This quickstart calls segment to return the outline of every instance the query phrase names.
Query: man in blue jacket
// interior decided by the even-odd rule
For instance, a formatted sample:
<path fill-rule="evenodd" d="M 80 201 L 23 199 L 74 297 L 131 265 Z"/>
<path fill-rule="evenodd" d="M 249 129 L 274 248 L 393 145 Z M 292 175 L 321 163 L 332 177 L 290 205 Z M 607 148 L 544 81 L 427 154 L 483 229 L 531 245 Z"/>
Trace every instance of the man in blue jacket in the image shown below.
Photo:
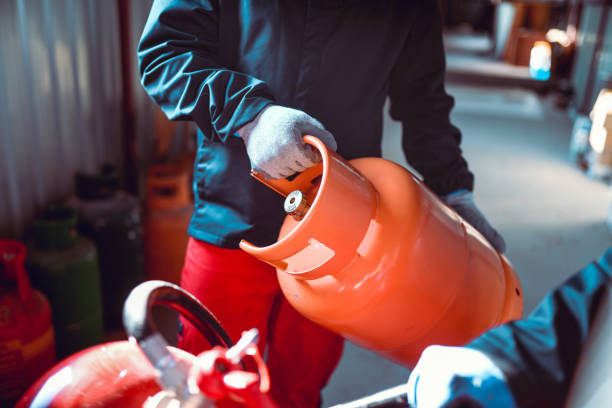
<path fill-rule="evenodd" d="M 273 269 L 236 249 L 241 238 L 260 246 L 275 242 L 284 214 L 280 196 L 248 176 L 252 167 L 270 178 L 282 178 L 305 169 L 321 159 L 301 141 L 304 134 L 313 134 L 346 159 L 381 155 L 382 109 L 387 96 L 391 99 L 390 115 L 403 123 L 403 148 L 408 162 L 421 173 L 426 184 L 503 252 L 504 242 L 479 211 L 472 198 L 473 178 L 459 149 L 461 134 L 448 120 L 453 101 L 444 90 L 444 54 L 437 1 L 293 0 L 155 0 L 138 48 L 142 84 L 170 119 L 193 120 L 199 128 L 197 157 L 194 172 L 195 211 L 188 232 L 191 237 L 180 284 L 203 301 L 221 321 L 235 340 L 245 328 L 257 327 L 262 335 L 261 348 L 267 347 L 273 394 L 281 407 L 314 407 L 320 403 L 320 392 L 340 358 L 343 340 L 299 316 L 282 297 Z M 186 322 L 178 345 L 194 353 L 207 347 Z"/>

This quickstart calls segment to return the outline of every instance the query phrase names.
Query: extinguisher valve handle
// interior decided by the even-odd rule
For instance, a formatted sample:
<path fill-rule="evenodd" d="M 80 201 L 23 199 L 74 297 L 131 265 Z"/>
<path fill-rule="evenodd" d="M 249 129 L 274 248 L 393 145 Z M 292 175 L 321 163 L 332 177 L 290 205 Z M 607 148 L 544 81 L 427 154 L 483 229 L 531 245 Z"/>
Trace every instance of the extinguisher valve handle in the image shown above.
<path fill-rule="evenodd" d="M 174 391 L 179 398 L 184 398 L 189 396 L 187 383 L 189 367 L 183 362 L 175 359 L 167 349 L 168 345 L 162 335 L 158 333 L 154 333 L 139 342 L 140 347 L 149 360 L 159 372 L 158 381 L 164 389 Z"/>
<path fill-rule="evenodd" d="M 242 336 L 236 344 L 226 351 L 225 357 L 231 362 L 235 364 L 239 364 L 244 355 L 249 354 L 250 349 L 256 345 L 259 339 L 259 334 L 257 329 L 253 328 L 243 333 Z"/>

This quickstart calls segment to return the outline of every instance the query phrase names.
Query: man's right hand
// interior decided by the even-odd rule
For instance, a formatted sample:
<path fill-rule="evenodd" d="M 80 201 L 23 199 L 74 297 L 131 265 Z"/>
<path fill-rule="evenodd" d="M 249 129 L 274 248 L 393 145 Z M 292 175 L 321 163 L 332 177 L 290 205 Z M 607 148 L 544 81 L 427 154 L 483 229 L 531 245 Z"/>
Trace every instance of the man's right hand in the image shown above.
<path fill-rule="evenodd" d="M 478 350 L 469 348 L 432 345 L 424 350 L 416 366 L 411 372 L 407 385 L 407 399 L 410 407 L 419 408 L 456 408 L 460 407 L 469 408 L 518 408 L 504 375 L 501 371 L 488 356 Z"/>
<path fill-rule="evenodd" d="M 337 147 L 336 141 L 331 133 L 326 130 L 321 123 L 304 112 L 276 105 L 271 105 L 262 110 L 255 119 L 238 130 L 238 134 L 244 141 L 249 158 L 251 162 L 252 169 L 263 173 L 267 178 L 274 179 L 285 178 L 295 173 L 300 172 L 321 161 L 320 153 L 303 142 L 302 135 L 311 135 L 317 137 L 329 148 L 335 151 Z"/>

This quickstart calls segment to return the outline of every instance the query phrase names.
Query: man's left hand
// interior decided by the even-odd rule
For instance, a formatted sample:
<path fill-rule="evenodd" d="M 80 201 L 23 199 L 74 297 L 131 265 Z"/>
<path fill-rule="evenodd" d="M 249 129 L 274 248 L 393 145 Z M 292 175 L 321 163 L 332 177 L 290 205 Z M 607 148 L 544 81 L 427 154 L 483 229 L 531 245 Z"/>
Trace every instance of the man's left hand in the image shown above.
<path fill-rule="evenodd" d="M 506 246 L 504 239 L 491 225 L 482 213 L 477 207 L 474 201 L 472 192 L 467 190 L 460 190 L 443 197 L 443 201 L 452 208 L 471 225 L 483 235 L 491 244 L 496 250 L 502 253 L 505 252 Z"/>

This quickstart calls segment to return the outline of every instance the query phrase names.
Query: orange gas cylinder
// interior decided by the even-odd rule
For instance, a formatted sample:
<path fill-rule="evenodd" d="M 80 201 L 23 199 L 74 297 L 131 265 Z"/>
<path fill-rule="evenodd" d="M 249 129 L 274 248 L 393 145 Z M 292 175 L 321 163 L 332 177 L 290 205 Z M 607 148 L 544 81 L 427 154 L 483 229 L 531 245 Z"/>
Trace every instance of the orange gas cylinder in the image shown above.
<path fill-rule="evenodd" d="M 190 192 L 189 173 L 183 165 L 156 165 L 151 168 L 147 182 L 147 198 L 145 224 L 146 270 L 147 280 L 162 280 L 178 284 L 187 246 L 188 238 L 187 231 L 193 210 Z"/>
<path fill-rule="evenodd" d="M 446 205 L 409 171 L 393 162 L 378 158 L 362 158 L 348 162 L 311 135 L 303 139 L 321 152 L 322 162 L 297 175 L 293 180 L 266 180 L 255 174 L 258 179 L 287 198 L 284 206 L 288 213 L 276 243 L 265 247 L 257 247 L 245 241 L 239 245 L 243 250 L 276 267 L 281 288 L 289 302 L 304 316 L 358 344 L 403 365 L 413 366 L 425 347 L 431 344 L 462 345 L 493 326 L 521 317 L 523 301 L 519 279 L 507 259 L 493 249 L 483 236 Z"/>
<path fill-rule="evenodd" d="M 155 165 L 150 169 L 147 184 L 147 196 L 144 223 L 144 235 L 146 274 L 147 280 L 162 280 L 176 284 L 180 283 L 180 277 L 188 241 L 187 231 L 193 211 L 193 207 L 190 191 L 190 176 L 185 164 L 171 164 Z M 175 311 L 160 308 L 153 313 L 159 324 L 160 331 L 170 340 L 171 344 L 176 344 L 178 325 L 177 315 Z"/>

